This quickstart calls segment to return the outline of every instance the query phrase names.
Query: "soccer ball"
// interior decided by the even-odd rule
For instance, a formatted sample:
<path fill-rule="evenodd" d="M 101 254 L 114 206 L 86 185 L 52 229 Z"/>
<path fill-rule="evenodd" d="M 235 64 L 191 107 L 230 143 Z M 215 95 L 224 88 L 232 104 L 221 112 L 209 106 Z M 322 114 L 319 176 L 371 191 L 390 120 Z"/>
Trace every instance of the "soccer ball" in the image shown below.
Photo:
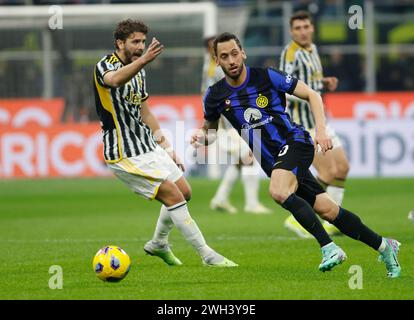
<path fill-rule="evenodd" d="M 128 273 L 130 269 L 130 258 L 126 252 L 121 248 L 117 246 L 107 246 L 100 249 L 96 254 L 93 259 L 93 269 L 96 274 L 98 278 L 104 281 L 117 282 L 125 278 Z"/>

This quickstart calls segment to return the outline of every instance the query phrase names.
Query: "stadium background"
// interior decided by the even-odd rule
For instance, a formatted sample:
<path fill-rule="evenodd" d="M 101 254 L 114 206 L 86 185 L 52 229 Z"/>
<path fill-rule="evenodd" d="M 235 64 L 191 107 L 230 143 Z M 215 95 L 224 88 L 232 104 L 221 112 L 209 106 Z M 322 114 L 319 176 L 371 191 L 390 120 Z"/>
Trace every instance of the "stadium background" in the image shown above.
<path fill-rule="evenodd" d="M 282 227 L 283 215 L 273 215 L 269 218 L 212 216 L 206 205 L 218 182 L 223 166 L 195 165 L 187 142 L 191 129 L 197 127 L 202 119 L 200 88 L 204 53 L 203 38 L 212 33 L 230 31 L 239 34 L 245 47 L 250 65 L 277 67 L 280 51 L 289 40 L 288 16 L 299 8 L 308 10 L 315 16 L 315 41 L 319 47 L 325 75 L 339 77 L 339 87 L 335 93 L 326 94 L 325 100 L 330 122 L 342 138 L 351 163 L 351 177 L 345 198 L 345 205 L 366 211 L 364 219 L 381 230 L 395 234 L 405 243 L 406 257 L 413 253 L 412 225 L 407 224 L 407 213 L 413 206 L 411 198 L 414 187 L 414 2 L 407 0 L 351 1 L 344 0 L 294 1 L 219 0 L 206 3 L 196 1 L 156 1 L 168 6 L 139 14 L 141 6 L 155 5 L 152 1 L 85 0 L 61 1 L 27 0 L 0 0 L 0 185 L 2 242 L 7 244 L 5 261 L 18 263 L 17 271 L 10 263 L 2 266 L 2 274 L 10 274 L 9 283 L 4 282 L 1 298 L 149 298 L 242 298 L 382 298 L 385 282 L 375 280 L 383 275 L 383 270 L 373 272 L 366 281 L 368 290 L 357 296 L 347 288 L 338 288 L 339 283 L 347 283 L 347 274 L 337 275 L 332 290 L 315 291 L 316 283 L 322 281 L 322 275 L 308 281 L 306 269 L 318 263 L 318 252 L 300 268 L 293 267 L 296 278 L 271 278 L 272 269 L 266 250 L 272 250 L 269 242 L 283 245 L 282 253 L 291 248 L 304 257 L 312 246 L 296 241 Z M 144 216 L 145 211 L 158 212 L 158 205 L 137 199 L 113 179 L 94 179 L 109 175 L 102 160 L 100 127 L 96 117 L 92 88 L 92 71 L 95 63 L 104 55 L 113 51 L 112 31 L 117 21 L 128 16 L 146 21 L 151 29 L 149 37 L 156 36 L 166 47 L 165 52 L 147 68 L 150 106 L 169 133 L 188 168 L 186 174 L 199 177 L 191 180 L 195 193 L 191 206 L 209 238 L 225 252 L 233 253 L 233 244 L 240 244 L 245 251 L 258 254 L 264 267 L 254 275 L 242 269 L 240 279 L 253 276 L 260 292 L 248 287 L 231 287 L 217 291 L 200 283 L 197 292 L 189 281 L 179 296 L 174 286 L 158 291 L 151 286 L 154 269 L 163 267 L 145 261 L 141 275 L 151 283 L 145 287 L 148 293 L 98 290 L 90 278 L 90 256 L 107 241 L 116 242 L 132 253 L 151 234 L 156 215 Z M 45 272 L 53 260 L 74 271 L 77 280 L 68 279 L 71 295 L 50 295 Z M 404 286 L 394 285 L 386 298 L 412 298 L 413 278 L 408 275 Z M 352 15 L 347 12 L 353 4 L 363 7 L 363 29 L 351 29 L 348 24 Z M 210 277 L 205 271 L 201 276 L 195 267 L 189 272 L 203 283 L 209 283 Z M 50 19 L 62 12 L 62 28 L 50 28 Z M 257 262 L 238 252 L 235 258 L 248 266 Z M 118 221 L 141 221 L 113 231 Z M 182 255 L 190 249 L 178 239 L 177 252 Z M 347 243 L 360 259 L 365 249 Z M 270 207 L 271 203 L 266 196 L 267 186 L 264 181 L 261 197 Z M 218 283 L 227 280 L 225 273 L 216 273 Z M 240 199 L 243 193 L 239 185 L 232 197 Z M 34 276 L 26 277 L 24 272 L 33 273 L 33 264 L 40 268 Z M 292 256 L 289 268 L 303 261 Z M 196 13 L 183 14 L 185 8 L 198 8 Z M 260 248 L 247 243 L 248 238 L 257 240 Z M 140 281 L 132 272 L 125 281 Z M 178 279 L 187 271 L 172 271 Z M 271 288 L 266 284 L 277 281 L 279 288 Z M 285 268 L 284 264 L 276 258 L 277 268 Z M 413 273 L 413 268 L 405 266 L 405 274 Z M 43 243 L 48 251 L 38 250 Z M 73 260 L 65 260 L 68 255 L 74 255 Z M 126 206 L 119 210 L 119 203 Z M 91 203 L 95 197 L 99 203 Z"/>
<path fill-rule="evenodd" d="M 116 15 L 109 7 L 110 15 L 101 13 L 99 2 L 107 6 L 134 6 L 134 16 L 146 20 L 151 28 L 150 37 L 156 35 L 167 48 L 162 56 L 147 68 L 151 107 L 161 119 L 164 127 L 170 132 L 178 150 L 190 168 L 189 174 L 219 177 L 220 169 L 214 166 L 207 170 L 193 165 L 188 145 L 180 143 L 188 140 L 188 131 L 197 126 L 202 118 L 200 92 L 201 73 L 204 53 L 202 42 L 204 36 L 225 30 L 237 33 L 242 39 L 251 65 L 277 67 L 280 52 L 289 39 L 287 18 L 294 10 L 305 9 L 313 12 L 316 26 L 315 41 L 319 46 L 325 74 L 339 77 L 338 92 L 326 94 L 325 103 L 332 124 L 343 139 L 351 164 L 351 176 L 414 176 L 413 136 L 414 98 L 414 30 L 413 20 L 414 6 L 411 1 L 255 1 L 221 0 L 207 8 L 216 16 L 217 24 L 210 20 L 205 26 L 201 13 L 177 14 L 170 10 L 170 14 L 155 10 L 158 14 L 138 14 L 143 1 L 17 1 L 2 1 L 0 32 L 2 41 L 0 45 L 0 120 L 2 127 L 0 139 L 3 151 L 0 155 L 0 177 L 90 176 L 106 174 L 100 162 L 100 150 L 93 152 L 91 148 L 99 149 L 99 135 L 92 135 L 97 119 L 91 88 L 91 73 L 98 58 L 113 50 L 112 32 L 115 22 L 128 16 L 128 7 L 124 7 L 124 13 Z M 363 29 L 352 29 L 347 25 L 352 15 L 347 11 L 355 3 L 363 8 Z M 182 1 L 177 4 L 164 0 L 164 5 L 192 8 L 203 4 L 196 1 Z M 62 13 L 61 28 L 51 29 L 49 23 L 55 13 Z M 185 139 L 177 139 L 177 121 L 185 121 Z M 91 7 L 82 7 L 82 16 L 71 12 L 72 8 L 91 3 Z M 42 159 L 48 159 L 46 164 L 41 165 Z M 82 147 L 89 144 L 88 149 Z"/>

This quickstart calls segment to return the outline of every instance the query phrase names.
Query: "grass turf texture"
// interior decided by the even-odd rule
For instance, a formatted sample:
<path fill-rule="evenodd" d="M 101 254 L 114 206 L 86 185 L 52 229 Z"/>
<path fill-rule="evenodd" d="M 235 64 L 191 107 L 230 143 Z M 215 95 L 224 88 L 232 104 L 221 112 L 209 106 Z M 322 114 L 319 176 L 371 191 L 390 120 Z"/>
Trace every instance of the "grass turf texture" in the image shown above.
<path fill-rule="evenodd" d="M 221 253 L 238 263 L 241 267 L 229 269 L 215 269 L 203 267 L 200 258 L 175 228 L 170 236 L 174 252 L 185 264 L 181 267 L 169 267 L 158 258 L 145 255 L 142 248 L 146 241 L 151 238 L 159 212 L 159 203 L 147 201 L 135 195 L 116 179 L 63 179 L 59 180 L 21 180 L 0 182 L 0 239 L 2 250 L 0 269 L 0 299 L 232 299 L 414 299 L 414 224 L 406 218 L 413 206 L 412 195 L 414 188 L 414 179 L 352 179 L 348 180 L 344 206 L 358 214 L 364 222 L 382 235 L 395 237 L 402 243 L 400 257 L 402 276 L 398 279 L 387 279 L 384 265 L 377 262 L 377 253 L 365 245 L 343 236 L 334 238 L 349 256 L 345 263 L 326 273 L 317 270 L 322 256 L 316 241 L 299 239 L 282 226 L 287 213 L 267 196 L 268 180 L 262 181 L 261 198 L 266 205 L 274 208 L 274 214 L 263 216 L 250 215 L 242 212 L 244 200 L 242 186 L 238 184 L 232 194 L 232 201 L 240 211 L 236 216 L 211 211 L 208 204 L 219 182 L 192 178 L 193 198 L 189 204 L 190 210 L 210 245 Z M 92 269 L 92 258 L 98 249 L 109 244 L 121 246 L 131 257 L 132 265 L 130 274 L 120 283 L 104 283 L 97 278 Z M 49 290 L 49 268 L 54 264 L 63 268 L 63 290 Z M 348 283 L 353 274 L 348 272 L 352 265 L 360 265 L 363 271 L 363 290 L 351 290 Z"/>

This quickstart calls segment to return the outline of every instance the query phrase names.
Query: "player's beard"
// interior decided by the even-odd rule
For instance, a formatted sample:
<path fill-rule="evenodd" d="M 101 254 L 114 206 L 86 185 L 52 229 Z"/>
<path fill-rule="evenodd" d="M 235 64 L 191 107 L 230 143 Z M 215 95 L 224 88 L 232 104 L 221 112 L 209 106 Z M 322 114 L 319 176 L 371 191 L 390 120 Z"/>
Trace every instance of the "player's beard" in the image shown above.
<path fill-rule="evenodd" d="M 227 68 L 222 68 L 223 72 L 229 77 L 234 80 L 237 80 L 240 76 L 243 70 L 243 63 L 237 67 L 237 71 L 234 73 L 230 73 L 230 70 L 225 69 Z"/>
<path fill-rule="evenodd" d="M 128 64 L 134 61 L 138 58 L 142 56 L 143 52 L 141 49 L 134 52 L 133 52 L 129 50 L 125 49 L 126 64 Z"/>

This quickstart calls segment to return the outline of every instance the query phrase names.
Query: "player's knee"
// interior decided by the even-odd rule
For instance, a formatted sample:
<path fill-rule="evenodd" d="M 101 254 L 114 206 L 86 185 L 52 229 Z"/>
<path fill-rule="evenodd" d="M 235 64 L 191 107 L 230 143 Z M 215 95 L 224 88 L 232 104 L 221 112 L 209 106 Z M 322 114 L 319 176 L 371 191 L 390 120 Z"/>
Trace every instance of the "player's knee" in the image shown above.
<path fill-rule="evenodd" d="M 281 204 L 285 202 L 289 195 L 289 192 L 282 190 L 283 189 L 270 188 L 269 191 L 270 195 L 274 201 L 275 201 L 279 204 Z"/>
<path fill-rule="evenodd" d="M 183 192 L 183 195 L 186 201 L 188 202 L 191 198 L 192 194 L 192 190 L 190 189 L 186 190 Z"/>
<path fill-rule="evenodd" d="M 162 183 L 159 188 L 156 197 L 156 199 L 160 201 L 165 205 L 168 207 L 186 200 L 185 199 L 183 193 L 181 192 L 175 184 L 167 180 Z"/>
<path fill-rule="evenodd" d="M 317 194 L 316 199 L 313 208 L 315 211 L 321 218 L 330 222 L 334 221 L 338 215 L 339 209 L 338 205 L 335 202 L 327 193 L 322 193 L 318 195 Z"/>

